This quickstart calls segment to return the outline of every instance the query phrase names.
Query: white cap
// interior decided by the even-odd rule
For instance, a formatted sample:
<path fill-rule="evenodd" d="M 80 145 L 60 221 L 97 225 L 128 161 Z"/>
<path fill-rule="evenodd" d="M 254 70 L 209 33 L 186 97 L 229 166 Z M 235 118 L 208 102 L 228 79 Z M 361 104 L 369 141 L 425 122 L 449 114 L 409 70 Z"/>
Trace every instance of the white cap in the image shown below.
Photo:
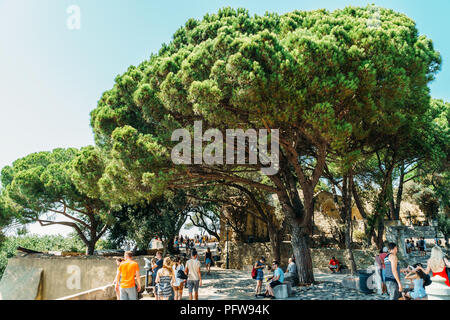
<path fill-rule="evenodd" d="M 388 248 L 387 247 L 383 247 L 383 251 L 384 253 L 388 252 Z"/>

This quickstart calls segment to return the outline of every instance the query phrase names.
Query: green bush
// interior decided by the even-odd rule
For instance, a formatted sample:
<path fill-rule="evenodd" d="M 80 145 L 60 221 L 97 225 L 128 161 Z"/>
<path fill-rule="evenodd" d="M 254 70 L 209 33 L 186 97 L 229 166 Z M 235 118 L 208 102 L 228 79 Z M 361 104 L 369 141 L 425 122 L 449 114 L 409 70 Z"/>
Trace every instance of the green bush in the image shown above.
<path fill-rule="evenodd" d="M 55 251 L 85 252 L 85 244 L 74 235 L 69 235 L 67 238 L 60 235 L 46 235 L 42 236 L 38 235 L 26 235 L 24 236 L 16 236 L 6 237 L 0 246 L 0 280 L 7 265 L 8 258 L 14 257 L 17 253 L 17 247 L 22 247 L 33 250 L 42 252 Z"/>
<path fill-rule="evenodd" d="M 365 241 L 366 237 L 366 235 L 364 231 L 356 230 L 353 233 L 353 238 L 356 242 L 361 243 L 363 243 Z"/>

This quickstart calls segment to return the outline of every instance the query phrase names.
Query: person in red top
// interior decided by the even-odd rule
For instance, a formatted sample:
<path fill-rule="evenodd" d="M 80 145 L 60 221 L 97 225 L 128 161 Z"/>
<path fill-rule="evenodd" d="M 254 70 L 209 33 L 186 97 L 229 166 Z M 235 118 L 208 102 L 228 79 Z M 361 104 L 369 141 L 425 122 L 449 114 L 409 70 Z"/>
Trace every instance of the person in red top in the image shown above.
<path fill-rule="evenodd" d="M 334 273 L 336 272 L 340 272 L 341 268 L 341 266 L 338 260 L 333 256 L 329 263 L 329 267 L 332 272 Z"/>
<path fill-rule="evenodd" d="M 431 255 L 429 260 L 427 262 L 427 269 L 423 269 L 420 265 L 416 268 L 422 270 L 426 274 L 432 272 L 433 276 L 440 276 L 445 279 L 446 285 L 450 287 L 450 283 L 449 276 L 447 272 L 447 268 L 450 268 L 450 262 L 446 259 L 444 254 L 439 246 L 434 246 L 431 251 Z"/>
<path fill-rule="evenodd" d="M 116 286 L 115 285 L 116 291 L 119 289 L 119 282 L 120 284 L 120 300 L 138 300 L 138 293 L 141 289 L 140 282 L 140 278 L 139 267 L 138 263 L 132 260 L 132 254 L 130 251 L 126 251 L 124 255 L 125 260 L 118 267 L 116 276 L 115 280 Z M 137 283 L 137 292 L 136 289 L 136 281 Z"/>
<path fill-rule="evenodd" d="M 376 256 L 375 259 L 378 270 L 378 274 L 380 275 L 381 281 L 382 292 L 383 294 L 387 292 L 385 281 L 385 268 L 384 259 L 386 258 L 388 249 L 386 248 L 388 247 L 383 247 L 382 251 L 381 249 L 379 255 Z"/>

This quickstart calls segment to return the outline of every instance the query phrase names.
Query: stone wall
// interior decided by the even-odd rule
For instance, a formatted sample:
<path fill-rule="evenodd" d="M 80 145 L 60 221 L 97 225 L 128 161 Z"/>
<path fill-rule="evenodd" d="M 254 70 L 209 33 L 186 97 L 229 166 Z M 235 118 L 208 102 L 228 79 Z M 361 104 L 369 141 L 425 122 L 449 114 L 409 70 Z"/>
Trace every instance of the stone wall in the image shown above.
<path fill-rule="evenodd" d="M 230 264 L 230 268 L 241 269 L 249 269 L 261 256 L 265 257 L 267 262 L 272 261 L 272 257 L 270 243 L 251 243 L 253 244 L 241 243 L 238 244 L 230 242 L 229 254 Z M 313 264 L 313 268 L 323 269 L 327 269 L 329 261 L 333 255 L 343 264 L 349 266 L 350 264 L 345 254 L 345 250 L 333 248 L 322 248 L 320 249 L 311 249 Z M 376 254 L 376 251 L 370 250 L 353 250 L 353 252 L 358 269 L 364 269 L 374 264 L 374 258 Z M 282 243 L 281 250 L 281 267 L 286 267 L 288 259 L 292 254 L 291 242 L 286 241 Z M 226 262 L 226 247 L 223 251 L 222 260 Z"/>
<path fill-rule="evenodd" d="M 117 269 L 115 257 L 89 256 L 66 257 L 41 254 L 29 254 L 9 259 L 7 267 L 5 271 L 5 275 L 0 282 L 0 297 L 3 296 L 3 299 L 23 299 L 28 296 L 23 290 L 19 290 L 11 283 L 15 281 L 23 282 L 27 277 L 29 270 L 42 270 L 42 274 L 39 285 L 39 291 L 33 299 L 37 299 L 50 300 L 72 295 L 92 289 L 109 285 L 113 282 Z M 133 258 L 139 265 L 141 274 L 145 274 L 144 268 L 145 264 L 143 256 Z"/>

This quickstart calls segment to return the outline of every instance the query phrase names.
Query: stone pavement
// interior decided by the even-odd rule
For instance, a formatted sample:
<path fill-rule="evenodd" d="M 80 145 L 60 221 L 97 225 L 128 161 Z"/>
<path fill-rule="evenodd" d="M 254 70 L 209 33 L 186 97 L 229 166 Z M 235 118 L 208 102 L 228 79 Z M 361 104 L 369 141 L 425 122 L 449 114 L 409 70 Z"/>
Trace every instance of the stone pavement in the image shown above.
<path fill-rule="evenodd" d="M 203 284 L 199 291 L 199 300 L 263 300 L 267 298 L 256 298 L 254 292 L 256 284 L 255 280 L 251 279 L 250 272 L 245 270 L 225 269 L 214 267 L 211 270 L 211 274 L 207 276 L 203 264 L 205 247 L 197 248 L 202 266 L 202 272 Z M 317 284 L 305 287 L 294 287 L 295 292 L 293 296 L 286 300 L 388 300 L 387 294 L 381 295 L 376 293 L 366 294 L 354 289 L 346 288 L 341 284 L 344 277 L 349 276 L 346 274 L 335 274 L 319 272 L 315 272 L 314 275 Z M 423 257 L 419 257 L 414 254 L 410 257 L 412 261 L 407 261 L 411 264 L 414 262 L 425 262 L 429 256 Z M 188 299 L 188 292 L 186 288 L 183 293 L 183 300 Z M 144 300 L 155 299 L 146 295 Z M 265 270 L 265 276 L 270 274 Z M 215 250 L 213 249 L 213 256 Z"/>
<path fill-rule="evenodd" d="M 199 291 L 199 300 L 263 300 L 267 298 L 256 298 L 254 295 L 256 281 L 250 278 L 250 271 L 229 269 L 229 270 L 218 268 L 212 268 L 210 275 L 206 275 L 206 272 L 202 272 L 203 284 Z M 295 292 L 294 296 L 288 298 L 287 300 L 387 300 L 387 295 L 382 296 L 377 294 L 365 294 L 353 289 L 349 289 L 342 286 L 340 282 L 345 275 L 337 274 L 315 273 L 315 277 L 318 284 L 306 287 L 294 287 Z M 183 295 L 183 300 L 188 299 L 188 292 L 185 288 Z M 152 297 L 145 296 L 143 300 L 152 300 Z"/>

